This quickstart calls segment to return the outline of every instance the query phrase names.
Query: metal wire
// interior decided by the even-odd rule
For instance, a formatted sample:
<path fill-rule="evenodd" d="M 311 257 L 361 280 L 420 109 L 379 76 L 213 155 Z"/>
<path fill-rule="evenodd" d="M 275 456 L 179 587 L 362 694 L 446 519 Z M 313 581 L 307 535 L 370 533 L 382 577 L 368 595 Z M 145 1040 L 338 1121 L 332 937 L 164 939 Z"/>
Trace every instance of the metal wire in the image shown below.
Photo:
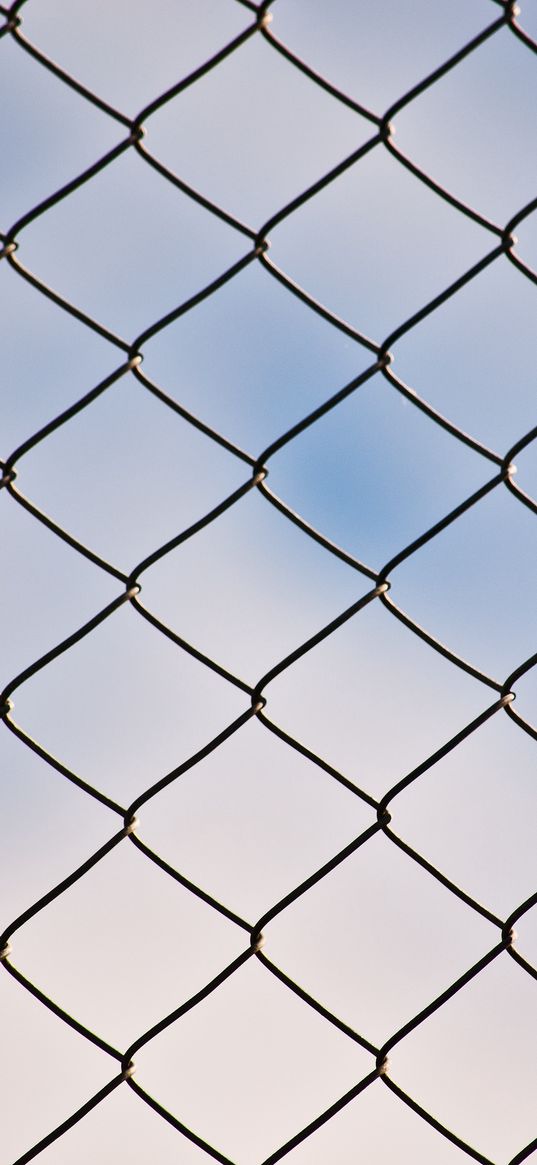
<path fill-rule="evenodd" d="M 392 829 L 391 816 L 398 795 L 496 715 L 507 714 L 522 731 L 537 741 L 537 729 L 514 709 L 517 682 L 537 665 L 537 653 L 522 661 L 505 680 L 490 677 L 424 629 L 394 603 L 390 590 L 396 569 L 452 523 L 494 491 L 506 488 L 522 505 L 537 514 L 537 504 L 514 481 L 513 457 L 537 438 L 537 426 L 519 438 L 504 455 L 487 448 L 433 408 L 393 372 L 394 350 L 398 341 L 488 267 L 508 260 L 528 282 L 537 283 L 537 276 L 517 253 L 514 229 L 537 208 L 537 197 L 518 211 L 506 225 L 494 223 L 438 183 L 395 145 L 393 130 L 398 113 L 505 28 L 533 55 L 537 46 L 518 21 L 518 11 L 512 0 L 494 0 L 494 20 L 381 115 L 369 111 L 319 74 L 277 38 L 270 28 L 270 1 L 235 0 L 252 15 L 250 25 L 203 64 L 152 101 L 132 121 L 54 63 L 23 34 L 22 11 L 27 0 L 18 0 L 10 6 L 0 5 L 1 33 L 57 79 L 115 122 L 122 134 L 115 146 L 25 214 L 0 236 L 1 255 L 20 278 L 110 344 L 119 361 L 99 384 L 33 434 L 0 463 L 0 485 L 18 505 L 99 570 L 112 576 L 122 587 L 114 600 L 8 682 L 0 698 L 0 716 L 6 728 L 61 776 L 118 817 L 117 832 L 86 861 L 9 923 L 0 939 L 0 958 L 5 971 L 56 1017 L 111 1059 L 109 1083 L 17 1159 L 16 1165 L 31 1161 L 123 1084 L 132 1089 L 140 1100 L 213 1159 L 231 1165 L 229 1159 L 141 1087 L 134 1074 L 136 1053 L 212 993 L 252 957 L 304 1004 L 371 1056 L 370 1071 L 338 1100 L 263 1161 L 263 1165 L 274 1165 L 379 1079 L 414 1113 L 467 1156 L 485 1165 L 495 1165 L 401 1088 L 390 1072 L 388 1053 L 494 961 L 509 956 L 523 973 L 537 980 L 537 971 L 516 948 L 514 924 L 537 904 L 537 892 L 502 919 L 440 871 Z M 263 951 L 263 932 L 272 921 L 379 833 L 497 930 L 496 939 L 488 952 L 377 1048 L 280 969 Z M 94 1033 L 31 982 L 11 961 L 18 931 L 121 844 L 130 844 L 145 858 L 246 934 L 243 953 L 186 1001 L 121 1051 Z M 137 811 L 243 728 L 254 717 L 275 736 L 357 796 L 375 814 L 368 828 L 269 908 L 261 919 L 244 919 L 150 849 L 137 832 Z M 74 646 L 127 603 L 161 635 L 243 693 L 247 703 L 241 714 L 214 738 L 125 807 L 56 759 L 15 720 L 12 698 L 23 684 Z M 128 571 L 108 561 L 53 520 L 19 490 L 16 476 L 23 457 L 86 409 L 129 372 L 149 393 L 245 466 L 245 481 L 201 518 Z M 252 489 L 325 550 L 370 580 L 370 590 L 273 667 L 253 687 L 176 633 L 144 605 L 140 596 L 142 575 L 148 568 L 216 520 Z M 267 712 L 270 683 L 374 601 L 432 649 L 491 691 L 494 696 L 482 712 L 377 799 L 275 723 Z M 245 452 L 186 409 L 144 373 L 142 365 L 144 343 L 219 290 L 253 262 L 311 310 L 371 354 L 370 366 L 257 454 Z M 268 466 L 273 455 L 378 375 L 454 440 L 467 446 L 493 472 L 477 490 L 398 553 L 378 572 L 340 548 L 291 509 L 267 484 Z M 334 314 L 271 262 L 269 233 L 371 152 L 385 150 L 424 186 L 491 237 L 487 254 L 380 341 L 372 340 Z M 25 228 L 109 167 L 126 151 L 133 151 L 162 178 L 245 239 L 244 255 L 217 278 L 143 330 L 133 341 L 118 336 L 46 284 L 21 262 Z M 299 71 L 315 86 L 371 124 L 370 139 L 254 230 L 196 190 L 149 152 L 143 141 L 148 120 L 256 36 L 262 37 L 288 68 Z M 519 1149 L 509 1165 L 525 1161 L 537 1148 L 537 1139 Z"/>

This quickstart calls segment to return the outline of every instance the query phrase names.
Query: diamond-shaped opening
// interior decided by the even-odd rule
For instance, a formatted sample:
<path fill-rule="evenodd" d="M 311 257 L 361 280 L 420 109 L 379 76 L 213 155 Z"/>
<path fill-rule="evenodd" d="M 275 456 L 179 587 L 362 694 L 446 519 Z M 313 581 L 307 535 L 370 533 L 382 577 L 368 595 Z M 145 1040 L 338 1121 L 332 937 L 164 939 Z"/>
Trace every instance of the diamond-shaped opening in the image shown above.
<path fill-rule="evenodd" d="M 494 243 L 484 231 L 440 199 L 400 165 L 381 145 L 376 147 L 273 231 L 271 255 L 276 263 L 326 306 L 379 343 L 488 253 Z"/>
<path fill-rule="evenodd" d="M 535 1137 L 535 1076 L 534 1053 L 536 1037 L 535 982 L 504 952 L 468 985 L 402 1041 L 390 1054 L 390 1073 L 394 1080 L 440 1121 L 484 1155 L 495 1161 L 509 1160 Z"/>
<path fill-rule="evenodd" d="M 322 4 L 315 4 L 315 20 L 308 2 L 296 3 L 275 10 L 272 32 L 311 66 L 329 78 L 332 83 L 354 99 L 367 105 L 379 115 L 391 104 L 440 65 L 492 20 L 487 0 L 453 0 L 448 8 L 441 0 L 411 0 L 403 6 L 396 0 L 378 0 L 375 5 L 361 7 L 359 12 L 344 0 L 337 0 L 329 8 Z"/>
<path fill-rule="evenodd" d="M 373 810 L 363 802 L 253 719 L 194 769 L 190 770 L 140 810 L 140 836 L 169 863 L 253 923 L 266 910 L 328 860 L 373 822 Z"/>
<path fill-rule="evenodd" d="M 195 1132 L 238 1163 L 262 1159 L 292 1137 L 371 1071 L 374 1064 L 371 1056 L 309 1008 L 255 960 L 250 960 L 216 991 L 136 1054 L 137 1082 Z"/>
<path fill-rule="evenodd" d="M 491 703 L 490 690 L 447 661 L 398 622 L 376 600 L 267 687 L 267 715 L 367 791 L 378 797 L 446 742 Z"/>
<path fill-rule="evenodd" d="M 2 887 L 0 930 L 11 924 L 22 911 L 35 902 L 48 890 L 56 885 L 121 827 L 121 820 L 96 800 L 87 796 L 21 743 L 9 732 L 2 728 L 0 739 L 0 762 L 3 778 L 0 800 L 3 829 L 3 842 L 0 851 L 0 883 Z"/>
<path fill-rule="evenodd" d="M 120 1051 L 197 991 L 248 946 L 248 935 L 176 882 L 124 839 L 109 855 L 12 936 L 13 962 L 53 1000 Z"/>
<path fill-rule="evenodd" d="M 535 154 L 528 146 L 533 137 L 533 112 L 537 99 L 537 80 L 534 67 L 534 56 L 504 27 L 397 115 L 397 143 L 406 155 L 452 193 L 501 226 L 534 196 L 537 177 Z"/>
<path fill-rule="evenodd" d="M 383 836 L 374 837 L 265 927 L 266 954 L 294 980 L 363 1036 L 379 1045 L 421 1010 L 495 943 L 498 932 Z"/>
<path fill-rule="evenodd" d="M 17 219 L 83 171 L 126 136 L 126 130 L 61 82 L 16 45 L 10 37 L 4 37 L 1 47 L 2 63 L 0 97 L 2 116 L 0 127 L 0 149 L 4 158 L 16 159 L 16 165 L 4 166 L 2 188 L 2 230 L 6 231 Z"/>
<path fill-rule="evenodd" d="M 393 574 L 393 599 L 408 613 L 453 650 L 502 683 L 508 674 L 527 657 L 531 649 L 527 634 L 534 621 L 534 594 L 537 581 L 537 523 L 532 512 L 501 485 L 399 567 Z"/>
<path fill-rule="evenodd" d="M 537 503 L 537 439 L 535 439 L 517 455 L 517 465 L 518 471 L 516 480 L 518 485 Z"/>
<path fill-rule="evenodd" d="M 123 608 L 21 687 L 14 696 L 14 717 L 35 739 L 83 778 L 110 796 L 123 798 L 124 805 L 216 736 L 249 705 L 246 697 L 151 627 L 136 611 Z"/>
<path fill-rule="evenodd" d="M 493 476 L 495 468 L 430 420 L 378 374 L 357 389 L 355 393 L 277 453 L 269 463 L 271 488 L 326 535 L 375 569 L 380 569 L 390 558 L 411 543 Z"/>
<path fill-rule="evenodd" d="M 15 447 L 124 363 L 123 354 L 37 292 L 4 261 L 0 265 L 0 289 L 3 317 L 2 350 L 3 379 L 2 458 L 6 458 Z"/>
<path fill-rule="evenodd" d="M 98 1049 L 56 1017 L 6 973 L 0 973 L 0 995 L 2 1018 L 2 1056 L 0 1060 L 0 1084 L 2 1095 L 2 1146 L 6 1161 L 15 1161 L 52 1130 L 118 1074 L 119 1067 L 116 1061 Z M 14 955 L 12 961 L 17 965 Z"/>
<path fill-rule="evenodd" d="M 120 584 L 110 576 L 98 569 L 55 536 L 4 492 L 1 498 L 3 556 L 6 567 L 0 579 L 0 602 L 9 615 L 5 622 L 2 645 L 2 685 L 68 635 L 118 594 Z M 66 585 L 58 586 L 58 579 L 62 579 Z"/>
<path fill-rule="evenodd" d="M 198 0 L 187 16 L 182 8 L 166 0 L 153 0 L 150 22 L 143 5 L 127 0 L 117 0 L 111 5 L 105 0 L 96 0 L 90 8 L 81 0 L 51 0 L 46 14 L 34 7 L 24 11 L 24 32 L 43 51 L 58 61 L 82 83 L 126 114 L 134 116 L 138 110 L 202 63 L 251 23 L 250 14 L 238 5 L 221 5 L 218 0 Z"/>
<path fill-rule="evenodd" d="M 245 239 L 164 180 L 131 148 L 79 189 L 29 226 L 21 238 L 20 259 L 41 279 L 102 324 L 118 331 L 127 342 L 207 285 L 250 250 Z"/>
<path fill-rule="evenodd" d="M 394 831 L 467 892 L 503 919 L 508 917 L 516 903 L 524 901 L 535 889 L 535 742 L 501 711 L 394 799 L 390 806 Z M 514 844 L 505 843 L 511 837 Z"/>
<path fill-rule="evenodd" d="M 157 563 L 143 578 L 143 603 L 181 635 L 253 685 L 269 667 L 273 666 L 372 588 L 372 581 L 322 548 L 275 509 L 258 491 L 251 491 L 222 516 Z"/>
<path fill-rule="evenodd" d="M 535 425 L 535 397 L 533 363 L 535 322 L 535 286 L 504 258 L 500 258 L 396 343 L 393 372 L 451 421 L 502 456 L 515 441 Z"/>
<path fill-rule="evenodd" d="M 274 51 L 261 36 L 255 36 L 194 85 L 159 110 L 151 120 L 146 145 L 155 156 L 208 197 L 255 229 L 375 134 L 375 126 L 328 95 Z"/>
<path fill-rule="evenodd" d="M 159 1165 L 176 1165 L 179 1159 L 182 1165 L 207 1165 L 207 1154 L 193 1144 L 157 1114 L 124 1083 L 42 1154 L 43 1165 L 72 1165 L 74 1160 L 79 1165 L 95 1165 L 96 1161 L 109 1162 L 121 1155 L 133 1165 L 147 1165 L 148 1159 L 158 1160 Z"/>
<path fill-rule="evenodd" d="M 461 1165 L 461 1152 L 395 1096 L 379 1081 L 375 1082 L 334 1117 L 294 1150 L 292 1157 L 293 1165 L 326 1165 L 327 1160 L 341 1165 L 355 1165 L 362 1157 L 370 1165 L 390 1165 L 392 1161 L 412 1162 L 417 1165 Z"/>
<path fill-rule="evenodd" d="M 537 909 L 535 906 L 517 920 L 515 928 L 517 933 L 517 937 L 515 945 L 517 950 L 533 967 L 537 969 Z"/>
<path fill-rule="evenodd" d="M 127 374 L 95 401 L 33 449 L 20 464 L 18 483 L 22 492 L 84 544 L 109 560 L 116 567 L 126 573 L 137 563 L 204 515 L 250 476 L 249 468 L 153 397 L 131 374 Z"/>
<path fill-rule="evenodd" d="M 516 233 L 518 240 L 516 251 L 520 258 L 535 272 L 537 269 L 537 214 L 535 211 L 516 226 Z"/>
<path fill-rule="evenodd" d="M 217 293 L 161 332 L 144 347 L 144 372 L 205 421 L 254 455 L 375 362 L 372 353 L 317 315 L 281 285 L 256 263 L 250 265 Z"/>
<path fill-rule="evenodd" d="M 516 693 L 516 712 L 533 726 L 535 732 L 537 729 L 537 666 L 535 665 L 514 683 L 513 687 Z M 534 642 L 529 642 L 524 654 L 527 659 L 533 652 L 535 646 Z M 524 662 L 520 658 L 519 663 Z"/>

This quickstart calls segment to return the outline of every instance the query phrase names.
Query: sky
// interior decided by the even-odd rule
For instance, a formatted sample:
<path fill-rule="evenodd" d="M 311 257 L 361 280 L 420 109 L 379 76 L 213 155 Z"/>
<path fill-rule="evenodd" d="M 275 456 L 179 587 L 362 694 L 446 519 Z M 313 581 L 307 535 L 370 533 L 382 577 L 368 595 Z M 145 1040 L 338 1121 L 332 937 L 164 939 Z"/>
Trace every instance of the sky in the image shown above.
<path fill-rule="evenodd" d="M 76 539 L 125 575 L 251 480 L 251 465 L 267 452 L 268 488 L 345 554 L 339 558 L 299 529 L 255 489 L 143 572 L 141 602 L 155 618 L 249 687 L 373 588 L 372 578 L 409 544 L 494 477 L 498 468 L 474 443 L 502 458 L 535 424 L 535 283 L 503 255 L 389 346 L 394 376 L 474 441 L 473 449 L 439 426 L 382 374 L 371 375 L 333 409 L 272 453 L 277 438 L 374 365 L 376 346 L 497 246 L 497 235 L 444 202 L 380 144 L 269 231 L 269 260 L 348 327 L 340 330 L 295 296 L 258 261 L 141 344 L 144 377 L 229 443 L 218 444 L 128 373 L 19 460 L 15 487 Z M 253 718 L 139 809 L 138 837 L 167 863 L 253 927 L 275 904 L 376 822 L 373 804 L 495 702 L 498 693 L 433 650 L 376 599 L 266 684 L 267 716 L 347 780 L 343 784 Z M 257 31 L 218 66 L 147 118 L 144 149 L 255 234 L 293 198 L 377 134 L 374 120 L 503 12 L 496 0 L 379 0 L 376 5 L 339 0 L 274 0 L 270 32 L 363 109 L 360 113 L 311 82 Z M 111 342 L 38 292 L 6 260 L 0 263 L 2 391 L 1 459 L 124 364 L 126 346 L 249 253 L 252 239 L 194 201 L 131 150 L 22 229 L 16 259 L 120 341 Z M 135 1053 L 137 1083 L 234 1165 L 259 1165 L 375 1068 L 374 1057 L 301 1000 L 252 957 L 211 995 Z M 379 1047 L 499 942 L 499 928 L 458 899 L 380 831 L 264 926 L 266 956 L 366 1041 Z M 89 1030 L 123 1051 L 248 949 L 249 933 L 193 895 L 125 838 L 85 876 L 13 933 L 13 965 Z M 248 710 L 251 699 L 126 605 L 14 691 L 12 718 L 62 764 L 126 808 Z M 535 1138 L 534 980 L 505 952 L 390 1052 L 390 1077 L 418 1103 L 494 1165 L 506 1165 Z M 535 891 L 535 740 L 501 710 L 399 794 L 390 806 L 394 832 L 503 921 Z M 501 485 L 390 572 L 390 598 L 423 629 L 500 685 L 534 650 L 537 561 L 535 511 Z M 397 149 L 500 229 L 536 196 L 537 168 L 532 142 L 537 56 L 505 26 L 412 102 L 391 114 Z M 129 120 L 252 24 L 252 12 L 238 0 L 156 0 L 152 8 L 127 0 L 27 0 L 20 12 L 23 36 Z M 68 87 L 6 35 L 0 38 L 1 233 L 124 139 L 126 128 Z M 1 913 L 5 927 L 117 833 L 122 818 L 69 781 L 0 725 Z M 121 595 L 122 583 L 60 539 L 2 489 L 2 686 Z M 43 1007 L 8 973 L 0 976 L 4 1162 L 12 1165 L 117 1074 L 117 1063 Z M 377 1080 L 283 1159 L 295 1165 L 413 1162 L 452 1165 L 470 1159 Z M 117 1160 L 199 1165 L 211 1158 L 159 1117 L 125 1083 L 39 1156 L 45 1165 Z M 516 225 L 516 253 L 529 270 L 537 269 L 537 211 Z M 516 711 L 537 724 L 537 667 L 516 680 Z M 515 455 L 518 486 L 537 498 L 536 440 Z M 537 905 L 517 922 L 517 950 L 537 965 Z M 517 23 L 537 39 L 536 0 L 524 0 Z"/>

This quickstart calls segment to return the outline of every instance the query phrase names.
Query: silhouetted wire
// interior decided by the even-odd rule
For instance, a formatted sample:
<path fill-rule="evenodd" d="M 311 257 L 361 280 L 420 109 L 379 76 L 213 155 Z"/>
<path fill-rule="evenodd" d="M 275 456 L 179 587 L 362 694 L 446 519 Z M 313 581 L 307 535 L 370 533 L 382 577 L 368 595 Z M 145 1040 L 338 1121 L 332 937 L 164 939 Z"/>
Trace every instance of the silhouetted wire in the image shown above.
<path fill-rule="evenodd" d="M 533 980 L 537 971 L 515 944 L 514 924 L 537 906 L 537 891 L 515 907 L 505 920 L 456 883 L 392 829 L 390 807 L 403 792 L 497 714 L 505 711 L 515 725 L 537 741 L 537 729 L 515 709 L 516 684 L 537 666 L 537 652 L 518 665 L 502 683 L 460 656 L 398 606 L 389 590 L 397 567 L 502 485 L 532 513 L 537 513 L 537 501 L 515 483 L 513 458 L 537 440 L 537 426 L 518 439 L 503 457 L 441 414 L 396 374 L 394 348 L 400 339 L 494 263 L 507 259 L 533 285 L 537 276 L 516 250 L 515 228 L 537 210 L 537 197 L 517 212 L 504 227 L 495 224 L 423 170 L 395 144 L 393 119 L 505 27 L 533 54 L 537 45 L 516 18 L 520 14 L 512 0 L 490 0 L 502 13 L 379 115 L 361 104 L 276 37 L 270 24 L 273 1 L 234 0 L 256 18 L 218 51 L 147 104 L 134 118 L 119 110 L 57 64 L 22 34 L 22 12 L 29 0 L 18 0 L 10 6 L 0 5 L 0 39 L 7 36 L 40 67 L 129 132 L 111 149 L 23 214 L 0 237 L 0 257 L 37 292 L 127 357 L 94 387 L 28 437 L 0 465 L 0 489 L 56 537 L 123 586 L 122 592 L 82 625 L 8 681 L 0 697 L 0 718 L 18 741 L 62 777 L 122 820 L 122 825 L 94 853 L 22 911 L 0 937 L 0 961 L 16 983 L 59 1020 L 106 1055 L 121 1063 L 121 1072 L 19 1158 L 14 1165 L 24 1165 L 65 1134 L 123 1083 L 172 1127 L 221 1165 L 234 1163 L 147 1092 L 135 1078 L 135 1054 L 215 992 L 253 957 L 305 1006 L 373 1057 L 371 1071 L 267 1157 L 262 1165 L 275 1165 L 379 1079 L 416 1115 L 468 1157 L 485 1165 L 495 1164 L 410 1096 L 391 1075 L 387 1054 L 505 953 Z M 11 961 L 11 937 L 128 839 L 139 854 L 249 938 L 248 946 L 189 998 L 120 1051 L 49 997 Z M 275 963 L 263 952 L 263 929 L 377 836 L 395 847 L 499 933 L 495 944 L 388 1038 L 379 1049 Z M 222 746 L 252 719 L 369 808 L 372 822 L 359 835 L 271 905 L 256 922 L 248 921 L 157 853 L 140 835 L 137 811 Z M 237 690 L 246 703 L 234 720 L 168 773 L 155 781 L 125 807 L 72 770 L 14 720 L 12 694 L 78 644 L 126 603 L 158 633 Z M 132 566 L 112 564 L 41 509 L 18 488 L 21 460 L 130 373 L 176 421 L 190 426 L 252 471 L 250 476 L 209 510 Z M 398 780 L 378 799 L 269 717 L 266 687 L 378 599 L 385 610 L 436 653 L 499 696 L 434 752 Z M 383 342 L 371 339 L 315 298 L 269 258 L 270 233 L 372 152 L 384 149 L 422 185 L 499 242 L 491 250 L 397 326 Z M 378 374 L 432 423 L 497 468 L 496 474 L 402 548 L 380 569 L 365 563 L 315 527 L 267 484 L 267 462 Z M 150 379 L 141 368 L 146 343 L 239 276 L 252 262 L 331 327 L 374 355 L 374 362 L 280 434 L 259 454 L 244 450 Z M 140 576 L 237 505 L 253 489 L 303 535 L 370 581 L 370 589 L 274 664 L 260 679 L 243 680 L 164 622 L 142 602 Z M 250 240 L 251 248 L 189 297 L 146 325 L 132 341 L 119 336 L 29 270 L 18 257 L 25 228 L 75 193 L 129 150 L 174 188 L 227 228 Z M 377 128 L 375 134 L 270 215 L 260 229 L 245 223 L 173 172 L 143 144 L 147 119 L 237 53 L 246 53 L 254 36 L 330 98 Z M 514 1155 L 508 1165 L 521 1165 L 537 1148 L 535 1139 Z"/>

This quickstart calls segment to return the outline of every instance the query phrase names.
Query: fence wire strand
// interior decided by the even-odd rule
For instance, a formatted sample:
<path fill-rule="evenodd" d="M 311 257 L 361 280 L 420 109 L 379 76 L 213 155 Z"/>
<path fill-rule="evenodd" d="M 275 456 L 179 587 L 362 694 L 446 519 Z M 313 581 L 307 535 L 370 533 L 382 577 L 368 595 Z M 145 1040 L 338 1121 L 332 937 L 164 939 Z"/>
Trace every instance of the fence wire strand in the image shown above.
<path fill-rule="evenodd" d="M 5 971 L 45 1009 L 111 1060 L 109 1082 L 14 1163 L 20 1165 L 34 1159 L 124 1084 L 161 1118 L 211 1158 L 227 1165 L 234 1163 L 143 1088 L 135 1077 L 135 1053 L 207 998 L 252 958 L 301 1002 L 370 1056 L 370 1070 L 347 1092 L 263 1161 L 263 1165 L 274 1165 L 377 1081 L 464 1155 L 485 1165 L 496 1165 L 407 1093 L 392 1076 L 388 1054 L 496 960 L 509 956 L 522 974 L 537 979 L 537 971 L 516 947 L 515 924 L 537 904 L 537 892 L 502 919 L 438 869 L 391 827 L 397 796 L 493 718 L 506 713 L 523 732 L 537 741 L 537 729 L 514 708 L 517 682 L 537 666 L 537 653 L 520 662 L 507 679 L 489 676 L 421 626 L 396 604 L 390 590 L 398 567 L 493 492 L 505 489 L 529 511 L 537 514 L 537 502 L 516 484 L 513 458 L 537 439 L 537 426 L 521 436 L 505 454 L 490 449 L 434 409 L 394 372 L 394 351 L 399 340 L 492 265 L 510 261 L 522 278 L 536 284 L 537 276 L 516 251 L 515 228 L 537 209 L 537 197 L 519 210 L 505 226 L 489 220 L 425 172 L 394 143 L 396 116 L 499 33 L 509 31 L 529 53 L 537 53 L 537 45 L 525 30 L 512 0 L 489 0 L 495 19 L 381 114 L 370 111 L 317 72 L 274 34 L 271 23 L 273 2 L 234 1 L 252 16 L 249 25 L 199 66 L 149 103 L 132 120 L 51 60 L 23 34 L 25 0 L 18 0 L 10 6 L 0 5 L 0 35 L 118 126 L 119 142 L 21 216 L 0 235 L 1 254 L 16 275 L 111 346 L 111 370 L 104 379 L 21 443 L 0 465 L 0 485 L 12 500 L 96 569 L 112 577 L 121 588 L 114 599 L 7 683 L 0 698 L 0 719 L 17 740 L 69 782 L 117 816 L 117 829 L 107 842 L 9 924 L 0 938 L 0 958 Z M 245 934 L 245 947 L 238 957 L 123 1051 L 89 1029 L 31 982 L 15 964 L 17 932 L 118 847 L 131 842 L 141 859 L 148 861 Z M 269 923 L 379 834 L 494 928 L 489 950 L 378 1047 L 312 996 L 262 949 Z M 261 918 L 246 920 L 151 849 L 138 833 L 137 812 L 253 720 L 358 798 L 371 812 L 371 825 L 270 906 Z M 18 689 L 127 605 L 180 651 L 187 653 L 245 696 L 245 709 L 215 737 L 127 805 L 120 804 L 55 758 L 17 722 L 14 714 Z M 18 487 L 24 457 L 101 397 L 130 372 L 145 391 L 243 466 L 244 481 L 200 518 L 131 568 L 107 560 L 48 515 Z M 294 738 L 271 718 L 269 684 L 373 602 L 434 651 L 483 686 L 484 710 L 377 799 L 304 743 Z M 141 578 L 146 570 L 233 508 L 253 489 L 304 535 L 369 581 L 368 591 L 277 663 L 252 685 L 165 624 L 141 599 Z M 242 449 L 192 413 L 144 373 L 144 344 L 224 287 L 253 262 L 316 315 L 372 356 L 370 365 L 279 436 L 259 454 Z M 374 341 L 319 302 L 270 259 L 270 233 L 373 151 L 387 151 L 412 177 L 480 229 L 490 245 L 485 255 L 383 338 Z M 275 213 L 257 231 L 192 187 L 146 148 L 145 127 L 153 115 L 238 52 L 245 52 L 254 37 L 261 37 L 286 65 L 371 126 L 370 138 Z M 269 488 L 270 458 L 377 376 L 453 440 L 462 444 L 483 463 L 484 484 L 396 553 L 379 572 L 335 544 Z M 163 316 L 150 322 L 133 341 L 118 335 L 54 289 L 23 264 L 25 228 L 98 176 L 130 150 L 162 179 L 244 240 L 245 251 L 233 264 Z M 509 1165 L 525 1161 L 537 1150 L 537 1139 L 519 1149 Z"/>

